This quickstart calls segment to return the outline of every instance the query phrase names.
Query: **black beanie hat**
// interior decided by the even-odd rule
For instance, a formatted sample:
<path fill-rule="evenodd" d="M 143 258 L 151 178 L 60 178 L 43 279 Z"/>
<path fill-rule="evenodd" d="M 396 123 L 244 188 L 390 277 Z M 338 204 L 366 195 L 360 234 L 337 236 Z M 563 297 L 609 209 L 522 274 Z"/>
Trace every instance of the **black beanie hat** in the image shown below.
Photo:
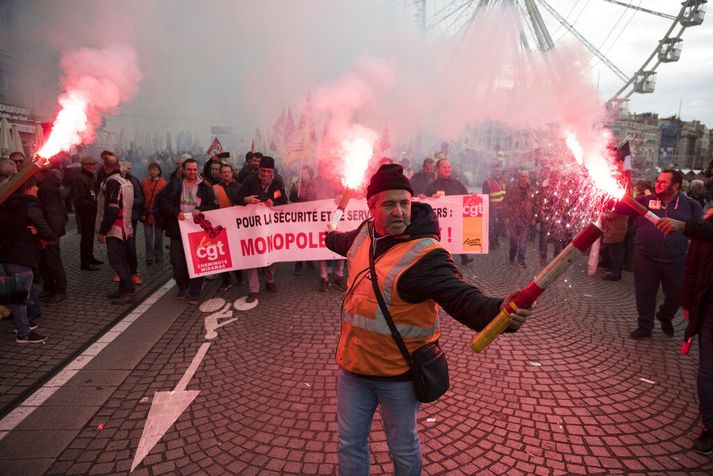
<path fill-rule="evenodd" d="M 270 169 L 274 169 L 275 167 L 274 159 L 272 157 L 268 156 L 263 156 L 262 158 L 261 156 L 259 167 L 262 168 Z"/>
<path fill-rule="evenodd" d="M 380 192 L 387 190 L 399 189 L 409 191 L 413 196 L 414 192 L 407 177 L 403 175 L 403 167 L 398 164 L 383 164 L 371 178 L 367 190 L 367 199 Z"/>

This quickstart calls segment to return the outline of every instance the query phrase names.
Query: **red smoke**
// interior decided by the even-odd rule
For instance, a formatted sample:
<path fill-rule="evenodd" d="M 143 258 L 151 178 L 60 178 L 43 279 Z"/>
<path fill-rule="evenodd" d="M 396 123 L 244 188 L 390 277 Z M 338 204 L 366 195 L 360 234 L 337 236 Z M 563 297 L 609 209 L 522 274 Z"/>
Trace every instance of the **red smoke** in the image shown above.
<path fill-rule="evenodd" d="M 119 105 L 128 101 L 137 93 L 139 84 L 142 78 L 136 55 L 132 49 L 120 47 L 113 47 L 98 50 L 83 48 L 64 55 L 61 64 L 64 74 L 62 81 L 64 92 L 58 98 L 60 109 L 54 121 L 49 138 L 38 153 L 42 157 L 49 158 L 76 145 L 93 141 L 95 127 L 99 125 L 104 114 L 115 113 Z"/>

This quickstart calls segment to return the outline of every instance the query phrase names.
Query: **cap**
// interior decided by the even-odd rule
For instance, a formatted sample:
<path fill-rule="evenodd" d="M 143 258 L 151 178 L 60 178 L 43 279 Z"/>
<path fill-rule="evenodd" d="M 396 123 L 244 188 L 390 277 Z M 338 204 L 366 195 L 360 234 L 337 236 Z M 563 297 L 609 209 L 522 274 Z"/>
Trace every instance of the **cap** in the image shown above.
<path fill-rule="evenodd" d="M 190 154 L 182 154 L 179 158 L 179 160 L 184 161 L 192 158 Z"/>
<path fill-rule="evenodd" d="M 398 164 L 383 164 L 371 178 L 367 190 L 367 199 L 376 194 L 386 190 L 390 190 L 397 189 L 406 190 L 413 195 L 414 193 L 410 183 L 407 177 L 403 175 L 403 167 Z"/>
<path fill-rule="evenodd" d="M 95 157 L 87 156 L 83 156 L 80 160 L 80 161 L 82 164 L 89 163 L 97 163 L 97 159 L 93 158 Z"/>

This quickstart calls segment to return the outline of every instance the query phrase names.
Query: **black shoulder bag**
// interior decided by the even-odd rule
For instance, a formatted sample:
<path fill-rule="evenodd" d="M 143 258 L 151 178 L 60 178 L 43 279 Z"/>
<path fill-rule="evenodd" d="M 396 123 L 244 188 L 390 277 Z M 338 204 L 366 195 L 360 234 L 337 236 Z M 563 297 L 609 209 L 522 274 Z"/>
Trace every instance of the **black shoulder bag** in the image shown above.
<path fill-rule="evenodd" d="M 385 303 L 379 288 L 374 262 L 373 250 L 370 250 L 369 256 L 371 277 L 374 293 L 386 321 L 391 331 L 391 335 L 409 366 L 416 397 L 419 402 L 427 403 L 435 401 L 449 389 L 449 377 L 446 356 L 436 341 L 428 344 L 418 349 L 412 354 L 410 354 L 404 341 L 395 324 Z"/>

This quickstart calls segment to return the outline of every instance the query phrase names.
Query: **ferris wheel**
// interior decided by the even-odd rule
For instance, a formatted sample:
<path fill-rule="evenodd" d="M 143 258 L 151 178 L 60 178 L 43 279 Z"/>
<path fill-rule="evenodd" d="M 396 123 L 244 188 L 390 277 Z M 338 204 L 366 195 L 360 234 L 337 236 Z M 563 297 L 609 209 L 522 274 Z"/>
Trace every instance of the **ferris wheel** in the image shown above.
<path fill-rule="evenodd" d="M 707 0 L 684 0 L 681 4 L 671 1 L 658 3 L 670 10 L 673 5 L 677 8 L 672 11 L 662 11 L 641 7 L 642 0 L 441 0 L 404 0 L 407 7 L 415 9 L 416 18 L 424 34 L 438 34 L 455 35 L 486 10 L 508 5 L 517 7 L 523 25 L 520 41 L 521 47 L 527 50 L 545 52 L 556 48 L 560 41 L 572 38 L 586 47 L 593 56 L 594 61 L 604 66 L 618 88 L 605 103 L 609 109 L 616 111 L 624 105 L 633 94 L 647 94 L 655 91 L 657 70 L 661 64 L 675 62 L 680 59 L 683 46 L 683 34 L 688 28 L 701 25 L 704 20 Z M 652 50 L 635 71 L 630 71 L 637 63 L 632 63 L 626 67 L 619 67 L 611 57 L 616 52 L 617 42 L 632 24 L 648 22 L 646 29 L 651 38 L 636 38 L 637 42 L 650 41 Z M 584 30 L 592 30 L 591 11 L 606 4 L 610 11 L 605 25 L 598 25 L 599 38 L 593 37 Z"/>

